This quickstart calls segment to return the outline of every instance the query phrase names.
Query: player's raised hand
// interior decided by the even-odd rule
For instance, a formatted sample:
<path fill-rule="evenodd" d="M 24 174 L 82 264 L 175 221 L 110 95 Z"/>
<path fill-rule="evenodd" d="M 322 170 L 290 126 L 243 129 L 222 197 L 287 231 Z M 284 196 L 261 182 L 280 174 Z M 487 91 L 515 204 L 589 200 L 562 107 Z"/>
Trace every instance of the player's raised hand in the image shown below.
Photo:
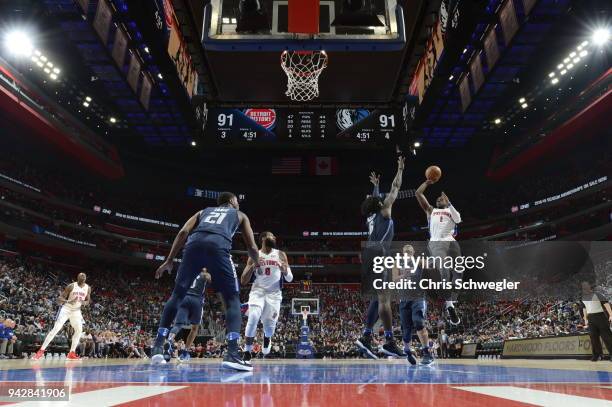
<path fill-rule="evenodd" d="M 369 178 L 371 183 L 375 186 L 377 186 L 379 185 L 380 175 L 376 174 L 373 170 L 370 174 Z"/>
<path fill-rule="evenodd" d="M 398 168 L 399 170 L 403 170 L 404 169 L 405 161 L 405 157 L 400 155 L 398 158 Z"/>
<path fill-rule="evenodd" d="M 171 273 L 173 268 L 173 264 L 165 261 L 159 266 L 157 270 L 156 269 L 155 278 L 157 279 L 161 278 L 166 270 L 169 274 Z"/>

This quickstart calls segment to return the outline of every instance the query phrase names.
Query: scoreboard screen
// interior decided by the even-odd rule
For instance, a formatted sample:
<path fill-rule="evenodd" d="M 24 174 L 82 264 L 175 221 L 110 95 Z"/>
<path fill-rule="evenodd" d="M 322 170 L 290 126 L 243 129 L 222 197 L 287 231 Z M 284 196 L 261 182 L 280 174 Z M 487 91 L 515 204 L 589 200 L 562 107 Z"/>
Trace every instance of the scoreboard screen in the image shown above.
<path fill-rule="evenodd" d="M 289 108 L 275 109 L 269 108 L 231 109 L 213 108 L 209 110 L 205 133 L 208 140 L 214 140 L 220 143 L 229 144 L 255 143 L 294 144 L 347 143 L 370 145 L 394 142 L 404 135 L 400 110 L 389 109 L 295 109 Z"/>

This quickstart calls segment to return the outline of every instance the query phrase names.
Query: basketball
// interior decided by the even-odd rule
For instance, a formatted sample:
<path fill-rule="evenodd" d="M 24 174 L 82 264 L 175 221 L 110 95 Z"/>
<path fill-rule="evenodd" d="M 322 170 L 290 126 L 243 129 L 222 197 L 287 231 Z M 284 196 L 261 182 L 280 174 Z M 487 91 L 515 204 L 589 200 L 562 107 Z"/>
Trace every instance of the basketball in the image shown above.
<path fill-rule="evenodd" d="M 433 182 L 437 182 L 441 177 L 442 173 L 441 169 L 437 166 L 430 166 L 426 169 L 425 174 L 425 176 L 427 180 L 429 180 Z"/>

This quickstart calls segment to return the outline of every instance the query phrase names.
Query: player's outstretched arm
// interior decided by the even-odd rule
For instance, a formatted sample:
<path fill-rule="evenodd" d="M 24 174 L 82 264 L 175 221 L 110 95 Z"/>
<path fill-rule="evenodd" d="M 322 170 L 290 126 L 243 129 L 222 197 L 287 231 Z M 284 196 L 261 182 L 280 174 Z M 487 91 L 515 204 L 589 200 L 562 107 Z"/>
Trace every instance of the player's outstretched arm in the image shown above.
<path fill-rule="evenodd" d="M 460 213 L 458 212 L 450 202 L 450 201 L 447 195 L 443 192 L 442 191 L 441 196 L 448 202 L 450 213 L 451 213 L 451 217 L 456 224 L 461 223 L 462 221 Z"/>
<path fill-rule="evenodd" d="M 240 281 L 241 284 L 244 285 L 248 284 L 250 282 L 254 272 L 255 268 L 255 264 L 251 258 L 249 257 L 246 265 L 241 276 Z"/>
<path fill-rule="evenodd" d="M 253 260 L 256 265 L 258 264 L 259 260 L 259 250 L 257 245 L 255 241 L 254 234 L 250 222 L 249 218 L 242 212 L 238 211 L 239 218 L 241 226 L 243 239 L 248 252 L 249 258 Z"/>
<path fill-rule="evenodd" d="M 185 223 L 181 229 L 177 234 L 174 240 L 169 254 L 166 259 L 158 268 L 155 274 L 155 278 L 158 279 L 162 276 L 165 271 L 171 272 L 173 267 L 173 263 L 175 258 L 183 247 L 189 235 L 197 223 L 199 218 L 200 212 L 199 212 L 194 215 Z"/>
<path fill-rule="evenodd" d="M 380 175 L 376 174 L 373 170 L 369 177 L 370 181 L 373 185 L 373 189 L 372 196 L 375 197 L 379 197 L 380 195 L 379 187 Z"/>
<path fill-rule="evenodd" d="M 417 200 L 422 208 L 428 216 L 430 215 L 433 209 L 432 207 L 425 196 L 424 193 L 427 187 L 433 183 L 432 181 L 428 180 L 426 180 L 426 181 L 422 183 L 416 191 L 415 194 Z"/>
<path fill-rule="evenodd" d="M 285 281 L 290 282 L 293 280 L 293 275 L 290 267 L 288 262 L 288 258 L 285 252 L 279 250 L 279 254 L 281 262 L 281 273 L 283 274 Z"/>
<path fill-rule="evenodd" d="M 398 168 L 392 184 L 390 192 L 386 196 L 383 205 L 383 216 L 390 217 L 391 213 L 391 209 L 393 204 L 397 198 L 400 189 L 402 184 L 402 176 L 404 168 L 405 158 L 402 156 L 398 156 Z"/>
<path fill-rule="evenodd" d="M 74 282 L 66 286 L 62 293 L 58 299 L 58 303 L 61 305 L 65 304 L 68 300 L 69 295 L 72 290 Z"/>

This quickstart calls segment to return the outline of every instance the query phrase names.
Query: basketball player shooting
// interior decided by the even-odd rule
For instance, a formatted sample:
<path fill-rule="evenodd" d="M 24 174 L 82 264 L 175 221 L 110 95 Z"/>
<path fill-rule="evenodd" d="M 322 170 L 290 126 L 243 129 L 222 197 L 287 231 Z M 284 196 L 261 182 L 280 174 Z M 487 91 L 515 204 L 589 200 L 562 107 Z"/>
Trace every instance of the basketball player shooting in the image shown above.
<path fill-rule="evenodd" d="M 83 319 L 80 307 L 89 305 L 91 297 L 91 290 L 88 284 L 86 284 L 86 273 L 79 273 L 77 277 L 77 281 L 66 286 L 59 298 L 58 301 L 61 306 L 54 325 L 52 329 L 47 335 L 41 347 L 31 359 L 38 360 L 42 359 L 48 346 L 63 327 L 66 321 L 69 320 L 74 332 L 72 336 L 70 351 L 67 356 L 67 360 L 80 360 L 75 352 L 80 340 L 83 330 Z"/>
<path fill-rule="evenodd" d="M 364 200 L 361 207 L 362 213 L 367 218 L 368 238 L 363 257 L 363 273 L 368 276 L 372 276 L 372 262 L 375 256 L 384 256 L 388 249 L 389 242 L 393 241 L 394 233 L 394 223 L 392 217 L 392 208 L 401 187 L 405 159 L 401 154 L 398 158 L 398 168 L 390 192 L 383 197 L 379 190 L 379 177 L 372 172 L 370 180 L 374 186 L 373 193 Z M 366 356 L 373 359 L 378 359 L 372 347 L 372 330 L 378 318 L 383 322 L 385 339 L 385 343 L 380 350 L 388 356 L 402 357 L 406 355 L 396 345 L 393 335 L 391 302 L 389 297 L 385 293 L 377 292 L 377 299 L 372 299 L 367 310 L 365 325 L 362 335 L 355 343 Z"/>
<path fill-rule="evenodd" d="M 260 235 L 262 249 L 259 253 L 259 268 L 250 258 L 241 276 L 241 281 L 243 285 L 253 282 L 249 296 L 248 305 L 248 320 L 245 331 L 245 344 L 244 361 L 251 360 L 258 322 L 262 321 L 264 333 L 262 352 L 264 356 L 269 354 L 272 346 L 271 340 L 276 328 L 282 300 L 282 290 L 283 280 L 291 282 L 293 277 L 286 254 L 276 248 L 276 237 L 272 232 L 266 231 Z"/>
<path fill-rule="evenodd" d="M 455 257 L 460 255 L 460 248 L 454 237 L 456 233 L 456 227 L 461 221 L 461 217 L 458 211 L 454 208 L 444 191 L 436 200 L 436 208 L 432 207 L 425 196 L 424 193 L 428 186 L 434 183 L 439 179 L 439 174 L 436 178 L 430 177 L 420 185 L 415 194 L 419 204 L 426 214 L 428 221 L 430 237 L 428 247 L 431 256 L 438 257 L 443 259 L 448 256 Z M 445 305 L 445 309 L 448 314 L 450 323 L 457 326 L 461 321 L 454 307 L 454 293 L 446 297 Z M 453 269 L 439 267 L 440 279 L 452 282 L 462 277 Z"/>
<path fill-rule="evenodd" d="M 182 260 L 178 270 L 173 292 L 164 307 L 152 353 L 151 363 L 162 364 L 166 362 L 163 356 L 163 347 L 178 308 L 194 280 L 204 267 L 209 271 L 212 278 L 211 287 L 222 294 L 225 305 L 225 311 L 227 350 L 222 363 L 223 367 L 244 371 L 252 371 L 252 366 L 244 361 L 239 353 L 238 343 L 241 327 L 241 318 L 239 292 L 239 283 L 231 256 L 232 239 L 236 231 L 241 228 L 242 236 L 250 258 L 257 265 L 259 260 L 259 253 L 249 219 L 243 212 L 239 211 L 239 203 L 235 194 L 223 191 L 218 198 L 216 207 L 210 207 L 198 212 L 189 219 L 178 233 L 167 258 L 158 268 L 155 275 L 158 280 L 166 271 L 171 273 L 176 255 L 183 249 Z"/>
<path fill-rule="evenodd" d="M 201 323 L 202 319 L 205 291 L 207 286 L 211 280 L 211 276 L 206 269 L 202 269 L 202 271 L 194 280 L 187 292 L 185 297 L 182 301 L 177 312 L 174 325 L 169 334 L 168 338 L 170 345 L 178 333 L 190 326 L 190 331 L 185 342 L 185 347 L 180 353 L 178 359 L 181 362 L 186 362 L 190 360 L 190 354 L 189 350 L 194 341 Z M 172 350 L 169 350 L 168 354 L 172 354 Z"/>

